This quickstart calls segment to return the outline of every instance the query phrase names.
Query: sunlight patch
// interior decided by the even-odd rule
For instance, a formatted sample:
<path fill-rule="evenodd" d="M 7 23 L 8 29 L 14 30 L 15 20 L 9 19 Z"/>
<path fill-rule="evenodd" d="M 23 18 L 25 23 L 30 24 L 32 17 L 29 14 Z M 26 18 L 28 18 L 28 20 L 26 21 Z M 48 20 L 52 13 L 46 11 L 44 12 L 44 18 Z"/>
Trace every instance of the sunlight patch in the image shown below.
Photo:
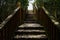
<path fill-rule="evenodd" d="M 33 10 L 33 6 L 32 3 L 34 3 L 34 0 L 29 0 L 29 3 L 28 10 Z"/>

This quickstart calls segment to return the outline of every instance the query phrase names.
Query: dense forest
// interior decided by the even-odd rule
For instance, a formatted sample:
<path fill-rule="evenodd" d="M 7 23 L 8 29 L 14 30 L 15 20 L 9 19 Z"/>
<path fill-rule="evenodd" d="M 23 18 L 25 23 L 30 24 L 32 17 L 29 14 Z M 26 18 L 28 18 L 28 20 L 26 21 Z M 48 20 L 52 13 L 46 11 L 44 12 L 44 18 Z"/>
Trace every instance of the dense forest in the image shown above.
<path fill-rule="evenodd" d="M 21 6 L 23 10 L 26 10 L 28 6 L 29 1 L 28 3 L 29 0 L 22 0 L 24 1 L 20 0 L 0 0 L 0 21 L 6 20 L 4 19 L 13 12 L 16 7 L 16 3 L 19 2 L 21 3 Z M 49 15 L 51 15 L 60 22 L 59 19 L 60 21 L 60 0 L 35 0 L 35 2 L 38 8 L 42 6 L 43 4 L 45 8 L 49 11 Z"/>

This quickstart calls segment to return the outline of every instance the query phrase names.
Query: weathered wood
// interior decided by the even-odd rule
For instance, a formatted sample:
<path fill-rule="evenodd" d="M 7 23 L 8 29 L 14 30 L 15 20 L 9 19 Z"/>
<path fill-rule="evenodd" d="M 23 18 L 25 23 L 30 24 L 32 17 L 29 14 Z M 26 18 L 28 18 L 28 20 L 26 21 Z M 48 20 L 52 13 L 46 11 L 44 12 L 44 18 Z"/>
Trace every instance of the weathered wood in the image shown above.
<path fill-rule="evenodd" d="M 0 33 L 0 40 L 11 40 L 11 37 L 15 34 L 13 34 L 17 29 L 18 26 L 22 24 L 23 24 L 23 13 L 22 13 L 20 8 L 17 8 L 14 13 L 13 13 L 9 16 L 8 16 L 6 20 L 2 22 L 4 23 L 1 24 Z"/>
<path fill-rule="evenodd" d="M 47 15 L 43 9 L 44 8 L 40 8 L 36 14 L 38 19 L 39 24 L 43 25 L 44 26 L 45 26 L 46 31 L 47 29 L 47 35 L 48 33 L 49 40 L 58 40 L 58 30 L 56 25 L 54 25 L 54 24 L 51 20 L 49 16 Z"/>

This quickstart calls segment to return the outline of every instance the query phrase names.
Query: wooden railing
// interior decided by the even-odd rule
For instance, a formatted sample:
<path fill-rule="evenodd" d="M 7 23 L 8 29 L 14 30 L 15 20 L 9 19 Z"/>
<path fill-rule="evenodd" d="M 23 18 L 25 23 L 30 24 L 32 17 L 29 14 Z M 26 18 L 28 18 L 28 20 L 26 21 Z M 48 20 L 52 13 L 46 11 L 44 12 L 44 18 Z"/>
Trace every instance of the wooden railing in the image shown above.
<path fill-rule="evenodd" d="M 13 34 L 17 29 L 19 25 L 23 24 L 23 15 L 22 11 L 18 6 L 18 8 L 14 10 L 14 12 L 10 15 L 1 23 L 0 28 L 0 40 L 11 40 L 11 39 L 14 34 Z"/>
<path fill-rule="evenodd" d="M 37 10 L 36 16 L 37 14 L 37 19 L 38 23 L 44 26 L 49 40 L 58 40 L 58 36 L 59 32 L 56 25 L 52 22 L 49 16 L 48 16 L 43 8 L 38 9 L 40 10 Z"/>

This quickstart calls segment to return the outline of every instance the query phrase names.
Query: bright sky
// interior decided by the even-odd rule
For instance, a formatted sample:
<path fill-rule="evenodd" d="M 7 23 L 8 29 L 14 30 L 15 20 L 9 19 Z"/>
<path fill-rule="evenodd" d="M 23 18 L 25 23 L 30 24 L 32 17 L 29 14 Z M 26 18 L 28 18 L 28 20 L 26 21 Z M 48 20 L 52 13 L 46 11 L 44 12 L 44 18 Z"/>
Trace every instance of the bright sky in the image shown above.
<path fill-rule="evenodd" d="M 31 4 L 35 1 L 33 0 L 29 0 L 29 3 L 28 10 L 33 10 L 33 5 Z"/>

